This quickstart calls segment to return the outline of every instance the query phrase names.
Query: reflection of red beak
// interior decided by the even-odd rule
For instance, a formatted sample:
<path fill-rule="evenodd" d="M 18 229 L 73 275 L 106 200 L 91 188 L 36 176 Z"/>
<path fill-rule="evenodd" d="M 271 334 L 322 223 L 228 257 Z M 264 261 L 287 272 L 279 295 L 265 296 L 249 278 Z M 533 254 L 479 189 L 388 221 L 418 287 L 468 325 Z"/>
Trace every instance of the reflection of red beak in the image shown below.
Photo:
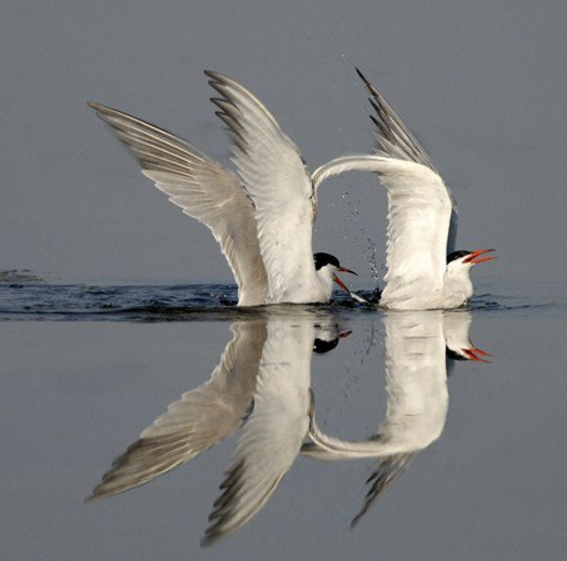
<path fill-rule="evenodd" d="M 479 263 L 488 261 L 496 259 L 496 256 L 479 257 L 489 252 L 496 251 L 493 249 L 483 249 L 481 250 L 477 250 L 472 252 L 469 256 L 464 259 L 464 263 L 469 263 L 473 265 L 479 264 Z"/>
<path fill-rule="evenodd" d="M 490 355 L 484 351 L 475 347 L 471 347 L 466 349 L 461 349 L 468 360 L 485 363 L 489 363 L 489 361 L 482 357 L 489 357 Z"/>

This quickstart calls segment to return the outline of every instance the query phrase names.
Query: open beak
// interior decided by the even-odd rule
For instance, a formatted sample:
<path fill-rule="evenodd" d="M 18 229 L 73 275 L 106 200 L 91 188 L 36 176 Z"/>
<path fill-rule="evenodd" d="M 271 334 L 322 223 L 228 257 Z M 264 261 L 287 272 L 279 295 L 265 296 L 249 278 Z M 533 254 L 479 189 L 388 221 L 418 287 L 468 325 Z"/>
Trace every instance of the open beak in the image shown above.
<path fill-rule="evenodd" d="M 367 304 L 369 302 L 353 292 L 338 278 L 336 274 L 333 274 L 333 281 L 338 285 L 354 300 L 358 302 Z M 337 271 L 346 272 L 358 276 L 357 273 L 345 267 L 339 267 Z"/>
<path fill-rule="evenodd" d="M 349 273 L 354 275 L 357 276 L 359 275 L 355 272 L 345 267 L 340 267 L 339 266 L 338 271 L 343 272 Z"/>
<path fill-rule="evenodd" d="M 344 290 L 351 296 L 351 292 L 346 286 L 336 275 L 337 274 L 333 274 L 333 280 Z M 338 269 L 339 272 L 344 272 L 352 274 L 356 276 L 358 276 L 359 275 L 355 272 L 345 267 L 340 266 Z"/>
<path fill-rule="evenodd" d="M 350 295 L 352 293 L 351 292 L 348 288 L 336 275 L 337 274 L 333 274 L 333 281 Z M 338 269 L 341 270 L 343 270 L 343 268 Z"/>
<path fill-rule="evenodd" d="M 489 252 L 496 251 L 493 249 L 483 249 L 474 251 L 468 256 L 464 259 L 464 263 L 469 263 L 473 265 L 492 260 L 496 259 L 496 256 L 491 256 L 479 257 Z"/>
<path fill-rule="evenodd" d="M 491 356 L 480 348 L 472 347 L 462 350 L 467 359 L 478 362 L 486 363 L 490 362 L 485 358 Z"/>

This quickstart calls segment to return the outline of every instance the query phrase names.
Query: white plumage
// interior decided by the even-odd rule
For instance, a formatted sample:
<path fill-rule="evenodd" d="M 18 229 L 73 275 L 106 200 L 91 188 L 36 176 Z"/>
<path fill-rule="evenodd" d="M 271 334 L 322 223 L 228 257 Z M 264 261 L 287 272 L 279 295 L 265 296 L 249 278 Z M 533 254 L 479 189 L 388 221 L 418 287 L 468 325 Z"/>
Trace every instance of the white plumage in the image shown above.
<path fill-rule="evenodd" d="M 285 302 L 300 303 L 329 301 L 334 281 L 343 286 L 335 275 L 335 271 L 353 272 L 341 266 L 336 258 L 322 253 L 331 259 L 315 268 L 312 244 L 313 225 L 317 208 L 316 192 L 323 178 L 312 178 L 302 160 L 299 151 L 263 104 L 245 88 L 232 79 L 207 70 L 211 85 L 222 97 L 211 99 L 219 108 L 217 114 L 227 126 L 233 145 L 233 158 L 238 174 L 232 172 L 190 144 L 166 131 L 118 110 L 96 103 L 89 104 L 115 131 L 117 137 L 131 149 L 140 162 L 144 175 L 153 180 L 158 188 L 167 194 L 170 200 L 210 229 L 233 272 L 239 291 L 238 305 L 245 306 Z M 333 172 L 334 166 L 329 163 L 328 168 Z"/>
<path fill-rule="evenodd" d="M 375 112 L 371 117 L 376 127 L 375 136 L 378 143 L 376 154 L 366 156 L 340 157 L 314 171 L 314 177 L 319 181 L 342 172 L 358 170 L 377 173 L 388 194 L 388 215 L 385 286 L 379 303 L 388 309 L 415 310 L 458 307 L 466 303 L 474 293 L 469 274 L 472 266 L 495 257 L 479 257 L 490 250 L 454 252 L 458 218 L 456 202 L 424 149 L 375 87 L 357 70 L 370 94 L 369 100 Z"/>

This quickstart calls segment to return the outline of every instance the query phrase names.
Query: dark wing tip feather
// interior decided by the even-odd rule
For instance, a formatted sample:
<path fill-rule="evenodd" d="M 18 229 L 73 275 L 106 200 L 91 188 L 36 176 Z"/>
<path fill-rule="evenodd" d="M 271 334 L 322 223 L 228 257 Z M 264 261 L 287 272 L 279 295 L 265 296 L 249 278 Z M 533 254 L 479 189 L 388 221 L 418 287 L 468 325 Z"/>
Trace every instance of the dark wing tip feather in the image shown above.
<path fill-rule="evenodd" d="M 220 94 L 222 95 L 225 100 L 232 103 L 232 101 L 229 89 L 231 87 L 238 90 L 242 87 L 231 79 L 224 75 L 216 72 L 205 70 L 204 72 L 210 79 L 207 83 Z"/>
<path fill-rule="evenodd" d="M 242 478 L 245 467 L 243 459 L 225 472 L 225 478 L 219 487 L 222 492 L 218 498 L 214 501 L 212 512 L 208 515 L 209 526 L 206 530 L 201 542 L 201 546 L 205 547 L 213 543 L 226 533 L 226 527 L 231 521 L 236 513 L 238 506 L 233 502 L 236 496 L 241 489 L 243 484 Z M 232 528 L 231 533 L 239 528 Z"/>
<path fill-rule="evenodd" d="M 368 79 L 366 77 L 359 68 L 355 66 L 355 69 L 358 75 L 362 80 L 366 86 L 371 92 L 375 89 Z"/>
<path fill-rule="evenodd" d="M 400 474 L 404 472 L 412 458 L 414 457 L 415 453 L 400 453 L 384 458 L 378 465 L 374 472 L 368 478 L 365 483 L 371 485 L 365 496 L 364 504 L 351 522 L 351 528 L 355 527 L 361 519 L 369 510 L 379 497 L 381 497 L 389 486 Z"/>
<path fill-rule="evenodd" d="M 369 116 L 377 129 L 376 136 L 382 150 L 394 157 L 400 157 L 400 153 L 390 154 L 391 147 L 396 147 L 396 152 L 400 151 L 403 154 L 405 159 L 424 165 L 428 167 L 437 173 L 436 169 L 429 157 L 419 142 L 376 88 L 356 66 L 355 68 L 356 72 L 363 82 L 370 94 L 369 101 L 376 115 Z M 392 145 L 389 148 L 388 143 Z"/>

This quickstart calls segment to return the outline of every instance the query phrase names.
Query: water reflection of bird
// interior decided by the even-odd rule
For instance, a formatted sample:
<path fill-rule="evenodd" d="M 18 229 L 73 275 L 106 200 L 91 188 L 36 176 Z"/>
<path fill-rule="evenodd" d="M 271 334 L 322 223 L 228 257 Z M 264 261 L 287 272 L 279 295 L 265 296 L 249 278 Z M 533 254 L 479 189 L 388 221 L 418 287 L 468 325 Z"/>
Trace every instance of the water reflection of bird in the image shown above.
<path fill-rule="evenodd" d="M 446 355 L 449 360 L 448 372 L 450 373 L 450 368 L 454 365 L 454 361 L 465 361 L 488 362 L 488 353 L 474 346 L 471 341 L 469 335 L 470 326 L 472 322 L 472 314 L 459 311 L 452 311 L 444 314 L 443 323 L 443 330 L 446 341 Z"/>
<path fill-rule="evenodd" d="M 326 253 L 313 254 L 312 245 L 313 224 L 317 213 L 317 190 L 324 177 L 316 172 L 311 177 L 297 148 L 264 105 L 251 93 L 235 81 L 218 73 L 206 71 L 211 85 L 221 96 L 211 100 L 219 109 L 216 113 L 226 125 L 233 144 L 233 159 L 238 171 L 237 175 L 183 140 L 162 129 L 122 112 L 97 103 L 89 103 L 100 117 L 113 128 L 118 138 L 130 148 L 141 164 L 143 173 L 168 195 L 171 202 L 181 207 L 185 213 L 197 219 L 211 230 L 233 272 L 239 291 L 238 305 L 245 306 L 285 302 L 296 303 L 325 302 L 330 299 L 334 281 L 348 291 L 336 275 L 336 271 L 353 272 L 341 266 L 337 258 Z M 326 172 L 335 175 L 341 171 L 330 163 L 325 166 Z"/>
<path fill-rule="evenodd" d="M 221 487 L 223 492 L 214 505 L 214 509 L 209 518 L 212 523 L 205 533 L 203 544 L 209 544 L 220 536 L 239 529 L 257 514 L 274 492 L 281 480 L 295 462 L 309 429 L 311 370 L 311 359 L 316 331 L 315 325 L 311 322 L 298 322 L 279 319 L 268 322 L 267 330 L 268 334 L 259 370 L 252 413 L 244 426 L 234 454 Z"/>
<path fill-rule="evenodd" d="M 471 314 L 466 311 L 389 312 L 385 315 L 387 412 L 375 435 L 365 441 L 347 442 L 325 435 L 317 424 L 311 385 L 311 361 L 313 354 L 330 351 L 351 331 L 340 331 L 338 317 L 320 311 L 294 310 L 292 314 L 273 310 L 261 318 L 256 317 L 238 321 L 232 327 L 234 337 L 228 344 L 209 381 L 186 393 L 141 434 L 140 438 L 118 458 L 88 499 L 96 499 L 118 494 L 143 484 L 194 458 L 241 428 L 241 433 L 209 518 L 210 524 L 201 543 L 207 545 L 224 535 L 239 530 L 263 508 L 300 453 L 322 460 L 341 460 L 357 458 L 378 458 L 369 482 L 370 487 L 363 507 L 353 522 L 357 521 L 418 453 L 440 437 L 444 427 L 448 404 L 446 357 L 453 353 L 466 360 L 476 360 L 487 355 L 473 346 L 468 337 Z"/>
<path fill-rule="evenodd" d="M 268 314 L 265 319 L 243 320 L 232 325 L 233 339 L 227 346 L 210 380 L 196 389 L 183 394 L 182 399 L 170 405 L 167 412 L 142 432 L 141 437 L 118 458 L 88 499 L 96 499 L 118 494 L 143 484 L 194 458 L 240 428 L 242 432 L 221 487 L 222 493 L 215 503 L 203 544 L 208 544 L 223 535 L 240 529 L 264 506 L 297 457 L 309 429 L 310 404 L 311 358 L 314 352 L 325 352 L 335 347 L 339 338 L 349 333 L 340 333 L 335 318 L 326 314 L 295 310 L 293 314 Z"/>
<path fill-rule="evenodd" d="M 316 180 L 320 181 L 339 172 L 354 170 L 376 172 L 387 191 L 388 197 L 387 262 L 386 285 L 381 293 L 379 303 L 386 308 L 405 310 L 444 309 L 460 307 L 470 299 L 473 293 L 470 271 L 473 265 L 496 258 L 484 255 L 492 249 L 454 251 L 458 217 L 456 202 L 424 149 L 383 97 L 361 72 L 357 70 L 370 94 L 370 102 L 375 112 L 371 118 L 376 127 L 375 134 L 378 144 L 377 154 L 367 156 L 364 162 L 360 157 L 343 157 L 330 162 L 328 169 L 323 165 L 316 173 Z"/>
<path fill-rule="evenodd" d="M 414 312 L 389 312 L 384 319 L 386 338 L 386 370 L 387 412 L 376 433 L 367 440 L 356 442 L 344 441 L 324 434 L 317 424 L 314 410 L 309 434 L 311 441 L 303 445 L 303 453 L 315 459 L 326 460 L 340 460 L 362 458 L 378 458 L 378 462 L 367 481 L 369 487 L 363 507 L 353 520 L 353 526 L 384 491 L 408 465 L 415 455 L 438 439 L 444 428 L 448 407 L 447 372 L 446 358 L 448 345 L 451 350 L 466 360 L 479 360 L 473 357 L 487 354 L 472 345 L 468 335 L 471 317 L 468 311 L 445 312 L 437 310 Z"/>
<path fill-rule="evenodd" d="M 96 499 L 118 494 L 143 484 L 194 458 L 234 432 L 249 413 L 252 406 L 259 365 L 267 335 L 265 319 L 236 322 L 232 327 L 233 338 L 226 347 L 217 366 L 208 381 L 195 389 L 184 393 L 181 399 L 171 404 L 165 414 L 159 417 L 141 433 L 140 438 L 113 462 L 112 469 L 104 475 L 102 481 L 94 490 L 89 499 Z"/>

